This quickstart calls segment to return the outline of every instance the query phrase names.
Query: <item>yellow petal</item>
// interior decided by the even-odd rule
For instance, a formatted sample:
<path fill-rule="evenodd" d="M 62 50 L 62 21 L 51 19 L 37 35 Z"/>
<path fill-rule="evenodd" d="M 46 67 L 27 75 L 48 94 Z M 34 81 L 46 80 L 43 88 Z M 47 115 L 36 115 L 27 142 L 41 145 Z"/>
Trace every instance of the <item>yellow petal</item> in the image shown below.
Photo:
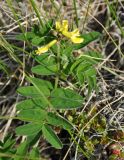
<path fill-rule="evenodd" d="M 71 41 L 74 43 L 81 43 L 85 40 L 83 38 L 79 38 L 74 36 L 72 38 L 71 36 Z"/>
<path fill-rule="evenodd" d="M 63 31 L 62 34 L 66 37 L 70 38 L 73 43 L 81 43 L 85 40 L 82 38 L 77 37 L 77 34 L 79 37 L 79 30 L 74 30 L 76 31 L 70 32 Z"/>
<path fill-rule="evenodd" d="M 52 40 L 51 42 L 47 44 L 48 48 L 49 48 L 54 45 L 57 41 L 58 40 Z"/>
<path fill-rule="evenodd" d="M 63 20 L 62 23 L 62 25 L 60 21 L 56 21 L 56 30 L 60 31 L 60 32 L 64 31 L 68 31 L 68 21 L 67 20 Z"/>
<path fill-rule="evenodd" d="M 62 33 L 63 35 L 69 38 L 74 37 L 80 36 L 79 31 L 78 29 L 73 30 L 75 31 L 70 32 L 63 30 Z"/>
<path fill-rule="evenodd" d="M 66 30 L 62 31 L 62 34 L 66 37 L 71 38 L 72 36 L 71 32 L 65 31 Z"/>
<path fill-rule="evenodd" d="M 35 53 L 39 55 L 48 51 L 49 48 L 46 46 L 42 46 L 44 47 L 37 48 L 39 49 L 34 52 L 37 52 Z"/>
<path fill-rule="evenodd" d="M 60 31 L 61 29 L 61 25 L 60 21 L 56 21 L 56 29 Z"/>
<path fill-rule="evenodd" d="M 68 31 L 68 20 L 63 20 L 62 23 L 62 30 L 64 31 Z"/>
<path fill-rule="evenodd" d="M 80 36 L 79 29 L 78 28 L 73 31 L 71 33 L 72 36 Z"/>
<path fill-rule="evenodd" d="M 54 40 L 52 41 L 46 45 L 39 48 L 37 48 L 39 49 L 35 51 L 37 55 L 38 53 L 39 55 L 48 51 L 49 48 L 54 45 L 57 41 L 58 40 Z"/>

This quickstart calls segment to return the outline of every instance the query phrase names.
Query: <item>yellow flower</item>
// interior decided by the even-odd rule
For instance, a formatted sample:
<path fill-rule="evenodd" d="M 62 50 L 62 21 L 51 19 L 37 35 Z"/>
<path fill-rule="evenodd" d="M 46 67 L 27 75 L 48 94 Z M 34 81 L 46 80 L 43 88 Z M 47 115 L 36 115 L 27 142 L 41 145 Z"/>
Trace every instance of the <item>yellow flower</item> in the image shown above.
<path fill-rule="evenodd" d="M 70 38 L 73 43 L 81 43 L 85 40 L 84 39 L 79 37 L 80 36 L 79 29 L 75 29 L 74 31 L 70 32 L 68 30 L 68 21 L 67 20 L 63 20 L 62 23 L 59 21 L 56 22 L 56 29 L 60 32 L 65 36 L 69 38 Z"/>
<path fill-rule="evenodd" d="M 37 55 L 38 54 L 39 55 L 48 51 L 50 47 L 51 47 L 58 41 L 56 40 L 52 40 L 52 41 L 48 43 L 48 44 L 43 46 L 39 48 L 37 48 L 39 49 L 35 51 Z"/>
<path fill-rule="evenodd" d="M 68 21 L 67 20 L 63 20 L 62 23 L 62 25 L 60 21 L 56 21 L 56 29 L 61 32 L 66 31 L 68 31 Z"/>

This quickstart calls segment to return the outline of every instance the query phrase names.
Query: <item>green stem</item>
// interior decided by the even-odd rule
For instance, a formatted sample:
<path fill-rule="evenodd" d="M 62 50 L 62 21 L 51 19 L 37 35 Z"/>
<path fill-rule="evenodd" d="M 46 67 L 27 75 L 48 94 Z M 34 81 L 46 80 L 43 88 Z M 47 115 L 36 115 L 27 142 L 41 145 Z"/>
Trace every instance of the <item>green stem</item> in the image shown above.
<path fill-rule="evenodd" d="M 59 78 L 58 74 L 55 79 L 55 90 L 58 86 Z"/>
<path fill-rule="evenodd" d="M 74 7 L 76 18 L 76 22 L 77 28 L 79 26 L 78 23 L 78 16 L 76 4 L 76 0 L 73 0 Z"/>
<path fill-rule="evenodd" d="M 59 76 L 60 72 L 59 74 L 60 70 L 60 46 L 58 44 L 57 49 L 58 47 L 57 56 L 57 66 L 58 70 L 55 80 L 55 90 L 58 86 L 59 80 Z"/>

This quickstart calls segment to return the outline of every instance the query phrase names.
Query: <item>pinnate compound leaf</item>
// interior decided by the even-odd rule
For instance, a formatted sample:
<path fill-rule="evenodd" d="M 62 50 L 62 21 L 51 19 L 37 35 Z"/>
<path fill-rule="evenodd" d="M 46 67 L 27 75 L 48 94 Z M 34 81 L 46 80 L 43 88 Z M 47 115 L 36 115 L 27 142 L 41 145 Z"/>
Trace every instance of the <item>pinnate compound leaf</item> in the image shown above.
<path fill-rule="evenodd" d="M 85 68 L 85 66 L 92 66 L 92 68 L 94 64 L 95 65 L 100 61 L 102 60 L 102 55 L 100 53 L 92 51 L 84 53 L 81 55 L 82 56 L 76 58 L 74 63 L 71 65 L 70 72 L 73 72 L 76 68 L 77 67 L 80 65 L 81 67 Z"/>
<path fill-rule="evenodd" d="M 54 113 L 50 112 L 49 112 L 47 116 L 47 122 L 52 125 L 57 126 L 59 126 L 67 130 L 74 128 L 73 127 L 65 118 L 58 116 L 60 115 L 55 115 Z"/>
<path fill-rule="evenodd" d="M 71 109 L 81 107 L 81 106 L 83 102 L 83 97 L 74 91 L 70 89 L 58 88 L 54 90 L 51 92 L 51 104 L 52 104 L 54 108 L 59 109 Z"/>
<path fill-rule="evenodd" d="M 44 138 L 54 147 L 58 149 L 61 149 L 62 148 L 62 144 L 60 140 L 57 135 L 56 135 L 52 129 L 52 128 L 45 124 L 42 126 L 42 130 Z"/>
<path fill-rule="evenodd" d="M 76 74 L 78 79 L 80 83 L 80 85 L 83 85 L 86 81 L 88 85 L 88 94 L 90 94 L 93 89 L 97 89 L 97 84 L 96 75 L 96 71 L 94 67 L 89 63 L 85 62 L 84 64 L 84 62 L 80 64 L 77 68 L 77 73 Z"/>

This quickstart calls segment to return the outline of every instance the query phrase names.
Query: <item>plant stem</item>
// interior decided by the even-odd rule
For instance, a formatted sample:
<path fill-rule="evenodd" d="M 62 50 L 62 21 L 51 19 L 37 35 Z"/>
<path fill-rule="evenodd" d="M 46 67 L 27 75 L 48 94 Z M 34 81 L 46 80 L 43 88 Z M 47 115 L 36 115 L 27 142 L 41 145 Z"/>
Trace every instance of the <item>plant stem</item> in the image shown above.
<path fill-rule="evenodd" d="M 58 44 L 57 49 L 58 49 L 57 52 L 57 66 L 58 70 L 55 80 L 55 89 L 58 87 L 59 77 L 60 72 L 59 74 L 60 70 L 60 46 Z"/>
<path fill-rule="evenodd" d="M 78 15 L 77 11 L 76 0 L 73 0 L 74 7 L 76 18 L 76 24 L 78 28 Z"/>

